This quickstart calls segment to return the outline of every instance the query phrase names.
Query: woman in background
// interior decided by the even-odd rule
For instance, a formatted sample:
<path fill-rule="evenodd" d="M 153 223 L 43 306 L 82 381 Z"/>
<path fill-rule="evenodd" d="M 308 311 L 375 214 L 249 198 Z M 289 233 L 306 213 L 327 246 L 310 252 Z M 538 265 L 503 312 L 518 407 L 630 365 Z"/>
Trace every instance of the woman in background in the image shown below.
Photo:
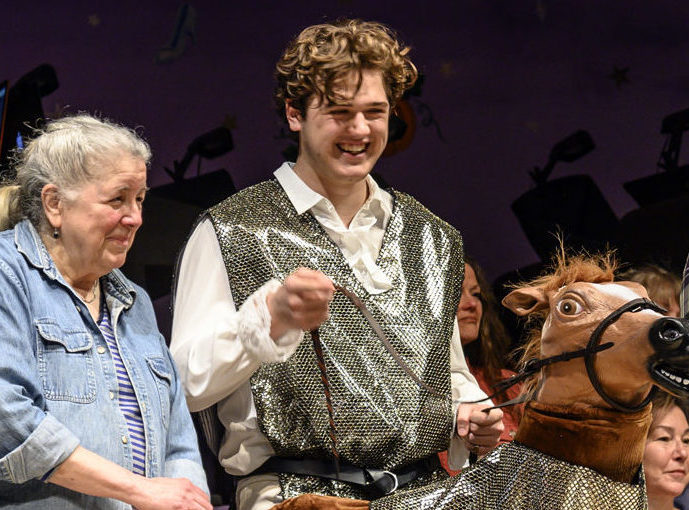
<path fill-rule="evenodd" d="M 663 392 L 653 400 L 652 417 L 652 422 L 647 438 L 643 462 L 649 506 L 649 510 L 677 510 L 673 499 L 681 493 L 689 481 L 689 433 L 688 412 L 686 404 Z"/>
<path fill-rule="evenodd" d="M 505 367 L 509 354 L 510 336 L 499 318 L 496 300 L 479 266 L 468 256 L 465 263 L 465 271 L 460 300 L 457 311 L 457 320 L 465 358 L 469 369 L 476 379 L 481 389 L 489 396 L 495 392 L 492 387 L 501 380 L 508 378 L 516 374 Z M 522 405 L 503 407 L 503 418 L 504 430 L 500 438 L 501 443 L 511 441 L 516 433 L 522 413 Z M 522 384 L 518 384 L 492 398 L 494 403 L 498 404 L 519 396 Z M 440 452 L 442 466 L 452 475 L 460 472 L 449 470 L 446 459 L 446 452 Z"/>
<path fill-rule="evenodd" d="M 483 391 L 490 396 L 494 393 L 493 385 L 516 374 L 512 371 L 506 368 L 509 358 L 510 337 L 499 317 L 496 300 L 480 268 L 473 259 L 467 257 L 465 265 L 465 273 L 460 301 L 457 312 L 457 318 L 462 346 L 468 366 Z M 510 441 L 516 432 L 521 416 L 521 406 L 510 406 L 503 409 L 505 413 L 503 419 L 505 428 L 500 442 Z M 521 385 L 516 385 L 503 393 L 495 396 L 493 400 L 497 405 L 520 395 Z"/>
<path fill-rule="evenodd" d="M 667 270 L 656 265 L 650 264 L 645 264 L 638 267 L 631 268 L 619 274 L 618 279 L 625 281 L 633 281 L 642 284 L 648 292 L 649 298 L 667 310 L 666 316 L 678 317 L 680 313 L 679 298 L 681 287 L 681 282 L 680 278 Z"/>
<path fill-rule="evenodd" d="M 211 509 L 195 434 L 176 369 L 156 325 L 151 302 L 145 291 L 128 280 L 119 270 L 141 224 L 150 149 L 133 131 L 84 114 L 53 121 L 18 154 L 16 183 L 0 191 L 0 225 L 11 229 L 0 232 L 0 507 L 59 510 L 68 509 Z"/>

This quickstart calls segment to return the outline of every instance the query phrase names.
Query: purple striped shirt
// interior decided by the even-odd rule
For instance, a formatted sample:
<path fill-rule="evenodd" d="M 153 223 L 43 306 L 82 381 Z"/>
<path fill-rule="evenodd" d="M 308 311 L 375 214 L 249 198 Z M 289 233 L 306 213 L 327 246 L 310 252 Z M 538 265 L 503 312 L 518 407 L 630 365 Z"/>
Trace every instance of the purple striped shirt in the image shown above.
<path fill-rule="evenodd" d="M 121 358 L 110 320 L 110 314 L 104 299 L 98 324 L 105 339 L 113 360 L 117 376 L 118 386 L 118 399 L 119 407 L 125 419 L 129 434 L 129 443 L 131 448 L 133 465 L 132 472 L 145 476 L 146 440 L 141 410 L 125 366 Z"/>

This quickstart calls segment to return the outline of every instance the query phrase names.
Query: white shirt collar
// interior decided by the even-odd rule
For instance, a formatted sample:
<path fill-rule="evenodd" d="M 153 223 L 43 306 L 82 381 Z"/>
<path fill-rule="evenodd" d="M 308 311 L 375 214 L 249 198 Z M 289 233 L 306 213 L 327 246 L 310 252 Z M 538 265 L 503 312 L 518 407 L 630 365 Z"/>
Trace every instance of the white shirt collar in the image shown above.
<path fill-rule="evenodd" d="M 285 162 L 274 172 L 274 176 L 285 191 L 289 199 L 295 208 L 298 214 L 302 214 L 322 202 L 330 204 L 329 200 L 309 187 L 293 170 L 294 163 L 290 162 Z M 366 179 L 369 192 L 369 196 L 362 209 L 370 209 L 375 202 L 379 203 L 385 217 L 388 218 L 392 215 L 392 201 L 389 193 L 381 189 L 372 177 L 369 174 Z"/>
<path fill-rule="evenodd" d="M 283 188 L 299 215 L 309 211 L 320 224 L 331 240 L 336 243 L 356 276 L 369 293 L 374 294 L 384 292 L 392 287 L 392 280 L 376 263 L 388 221 L 392 215 L 393 199 L 391 194 L 381 189 L 369 175 L 366 180 L 370 196 L 353 218 L 349 226 L 345 226 L 330 201 L 307 186 L 293 170 L 291 163 L 284 163 L 274 174 L 279 183 Z"/>

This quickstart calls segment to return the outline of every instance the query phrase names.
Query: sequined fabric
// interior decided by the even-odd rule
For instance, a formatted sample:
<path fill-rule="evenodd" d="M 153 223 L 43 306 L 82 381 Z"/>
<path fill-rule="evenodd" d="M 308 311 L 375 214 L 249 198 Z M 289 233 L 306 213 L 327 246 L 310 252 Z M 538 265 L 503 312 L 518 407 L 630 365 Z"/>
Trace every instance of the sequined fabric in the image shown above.
<path fill-rule="evenodd" d="M 459 476 L 407 491 L 403 491 L 371 502 L 371 510 L 431 509 L 448 510 L 647 510 L 645 485 L 641 468 L 634 484 L 616 482 L 588 468 L 560 461 L 514 441 L 497 448 L 472 467 L 464 470 Z"/>
<path fill-rule="evenodd" d="M 209 211 L 218 236 L 234 300 L 239 305 L 269 278 L 283 279 L 300 266 L 321 270 L 337 284 L 356 293 L 382 327 L 399 354 L 419 377 L 438 392 L 438 397 L 419 387 L 394 361 L 357 308 L 339 292 L 330 305 L 331 317 L 320 327 L 320 334 L 331 391 L 341 461 L 355 465 L 394 470 L 447 448 L 452 428 L 449 358 L 449 344 L 463 276 L 462 241 L 457 231 L 434 216 L 408 195 L 394 192 L 394 206 L 377 263 L 393 282 L 393 289 L 373 296 L 359 283 L 340 251 L 309 213 L 298 215 L 277 181 L 267 181 L 238 193 Z M 293 355 L 284 363 L 264 364 L 250 380 L 260 426 L 278 456 L 328 458 L 332 457 L 324 393 L 309 333 Z M 333 495 L 352 496 L 343 485 L 289 475 L 280 475 L 284 498 L 307 491 Z"/>

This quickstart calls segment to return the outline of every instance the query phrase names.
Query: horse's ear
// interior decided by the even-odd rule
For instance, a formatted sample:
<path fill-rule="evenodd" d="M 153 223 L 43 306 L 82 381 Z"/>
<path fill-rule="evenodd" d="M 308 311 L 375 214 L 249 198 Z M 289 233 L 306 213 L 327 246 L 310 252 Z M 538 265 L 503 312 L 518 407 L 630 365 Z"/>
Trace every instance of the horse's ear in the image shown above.
<path fill-rule="evenodd" d="M 548 300 L 546 295 L 542 288 L 538 287 L 524 287 L 513 291 L 503 298 L 502 303 L 503 305 L 517 315 L 524 316 L 548 306 Z"/>

